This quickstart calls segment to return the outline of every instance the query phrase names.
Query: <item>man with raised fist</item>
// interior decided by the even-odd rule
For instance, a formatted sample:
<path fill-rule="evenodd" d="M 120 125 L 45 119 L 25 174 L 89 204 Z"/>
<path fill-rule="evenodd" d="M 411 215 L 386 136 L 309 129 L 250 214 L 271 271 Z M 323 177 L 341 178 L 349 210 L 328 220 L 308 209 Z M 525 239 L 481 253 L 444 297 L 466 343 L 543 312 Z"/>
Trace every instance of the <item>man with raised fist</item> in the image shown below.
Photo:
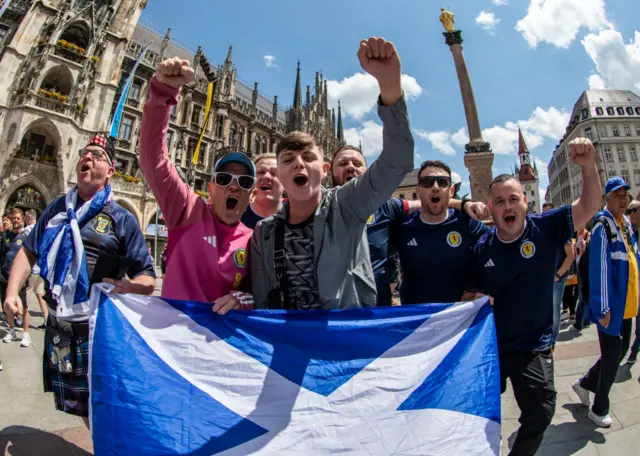
<path fill-rule="evenodd" d="M 277 147 L 277 174 L 288 196 L 288 201 L 280 212 L 257 225 L 252 242 L 252 281 L 256 308 L 315 309 L 349 308 L 376 305 L 376 285 L 370 261 L 366 233 L 367 219 L 387 201 L 408 172 L 413 169 L 414 144 L 401 85 L 400 59 L 394 45 L 382 38 L 373 37 L 360 43 L 358 58 L 363 69 L 377 80 L 380 88 L 378 111 L 383 124 L 383 150 L 379 158 L 363 174 L 339 187 L 327 190 L 322 185 L 331 165 L 324 160 L 323 150 L 314 137 L 303 132 L 293 132 L 284 137 Z"/>
<path fill-rule="evenodd" d="M 212 182 L 208 186 L 210 206 L 181 180 L 174 165 L 169 159 L 166 144 L 166 138 L 172 106 L 177 104 L 180 89 L 193 79 L 194 72 L 188 61 L 177 57 L 166 60 L 159 64 L 150 87 L 150 97 L 144 108 L 140 140 L 140 165 L 160 207 L 168 229 L 167 268 L 163 283 L 162 297 L 213 303 L 213 311 L 223 315 L 233 309 L 252 307 L 251 295 L 241 292 L 248 270 L 248 260 L 247 247 L 252 231 L 239 222 L 248 205 L 256 177 L 255 166 L 248 156 L 240 152 L 232 152 L 224 156 L 215 164 Z"/>

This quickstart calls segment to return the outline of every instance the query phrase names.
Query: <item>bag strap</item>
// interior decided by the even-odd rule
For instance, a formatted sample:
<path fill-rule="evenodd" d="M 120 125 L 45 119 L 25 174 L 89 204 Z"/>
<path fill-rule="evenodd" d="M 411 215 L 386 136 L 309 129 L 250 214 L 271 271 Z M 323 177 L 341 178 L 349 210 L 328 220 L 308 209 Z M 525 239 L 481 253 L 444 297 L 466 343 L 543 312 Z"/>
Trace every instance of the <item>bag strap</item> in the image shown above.
<path fill-rule="evenodd" d="M 285 229 L 285 221 L 282 219 L 276 219 L 275 244 L 274 253 L 273 255 L 274 267 L 276 275 L 277 285 L 276 289 L 278 293 L 280 302 L 280 309 L 293 310 L 289 296 L 288 281 L 286 273 L 286 254 L 284 249 Z"/>

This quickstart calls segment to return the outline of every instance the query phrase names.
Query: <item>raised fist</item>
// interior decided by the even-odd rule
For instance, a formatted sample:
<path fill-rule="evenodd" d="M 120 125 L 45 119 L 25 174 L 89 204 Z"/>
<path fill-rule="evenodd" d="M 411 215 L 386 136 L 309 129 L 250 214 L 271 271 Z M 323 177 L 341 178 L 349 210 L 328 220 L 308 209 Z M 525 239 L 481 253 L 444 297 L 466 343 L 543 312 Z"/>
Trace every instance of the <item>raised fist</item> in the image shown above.
<path fill-rule="evenodd" d="M 371 37 L 367 40 L 361 41 L 358 53 L 358 58 L 363 69 L 376 78 L 381 88 L 393 88 L 400 87 L 401 74 L 400 71 L 400 60 L 394 44 L 382 38 Z"/>
<path fill-rule="evenodd" d="M 585 138 L 576 138 L 569 143 L 569 159 L 575 164 L 581 166 L 589 166 L 595 164 L 595 148 L 589 139 Z"/>
<path fill-rule="evenodd" d="M 189 61 L 175 57 L 162 61 L 157 67 L 155 75 L 158 81 L 174 88 L 180 88 L 191 81 L 194 76 L 194 71 L 190 66 Z"/>

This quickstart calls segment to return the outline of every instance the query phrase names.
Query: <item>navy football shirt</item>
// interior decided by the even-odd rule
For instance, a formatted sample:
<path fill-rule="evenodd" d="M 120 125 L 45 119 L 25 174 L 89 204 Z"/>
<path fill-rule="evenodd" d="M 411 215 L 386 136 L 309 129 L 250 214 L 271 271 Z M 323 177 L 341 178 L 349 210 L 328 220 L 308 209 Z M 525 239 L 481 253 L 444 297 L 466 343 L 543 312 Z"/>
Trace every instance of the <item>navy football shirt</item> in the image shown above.
<path fill-rule="evenodd" d="M 374 213 L 367 221 L 367 234 L 371 261 L 375 279 L 378 297 L 377 306 L 390 306 L 392 303 L 392 297 L 390 289 L 392 271 L 390 270 L 389 251 L 389 245 L 390 229 L 393 223 L 402 220 L 409 210 L 408 203 L 402 199 L 394 198 L 390 198 L 387 202 Z"/>
<path fill-rule="evenodd" d="M 241 221 L 245 226 L 251 229 L 255 229 L 256 226 L 259 221 L 263 220 L 263 217 L 259 216 L 252 208 L 250 204 L 245 211 L 242 216 Z"/>
<path fill-rule="evenodd" d="M 527 215 L 525 229 L 519 238 L 511 242 L 500 241 L 495 228 L 479 240 L 474 249 L 472 267 L 467 276 L 468 289 L 482 292 L 494 298 L 494 310 L 499 350 L 504 353 L 525 352 L 546 349 L 553 345 L 553 287 L 558 259 L 564 255 L 564 245 L 573 235 L 573 227 L 571 206 L 566 206 L 538 215 Z"/>
<path fill-rule="evenodd" d="M 93 271 L 101 255 L 108 255 L 116 261 L 125 266 L 125 272 L 131 279 L 143 273 L 155 277 L 152 261 L 143 235 L 133 215 L 113 201 L 104 206 L 101 212 L 82 226 L 80 231 L 85 251 L 87 270 L 92 284 L 102 281 L 103 277 L 94 277 Z M 37 258 L 39 257 L 38 244 L 49 222 L 56 214 L 66 211 L 65 204 L 65 197 L 62 196 L 51 203 L 42 214 L 31 233 L 24 243 L 24 247 Z M 47 281 L 45 279 L 45 293 L 44 298 L 50 309 L 51 314 L 55 315 L 56 303 L 51 294 Z"/>
<path fill-rule="evenodd" d="M 402 304 L 447 303 L 459 301 L 464 291 L 465 281 L 464 276 L 471 257 L 471 249 L 482 235 L 490 230 L 482 223 L 474 220 L 465 213 L 449 209 L 448 216 L 445 221 L 435 224 L 426 223 L 421 219 L 419 211 L 406 218 L 402 224 L 395 226 L 392 230 L 392 242 L 399 254 L 402 273 L 402 283 L 400 293 Z"/>

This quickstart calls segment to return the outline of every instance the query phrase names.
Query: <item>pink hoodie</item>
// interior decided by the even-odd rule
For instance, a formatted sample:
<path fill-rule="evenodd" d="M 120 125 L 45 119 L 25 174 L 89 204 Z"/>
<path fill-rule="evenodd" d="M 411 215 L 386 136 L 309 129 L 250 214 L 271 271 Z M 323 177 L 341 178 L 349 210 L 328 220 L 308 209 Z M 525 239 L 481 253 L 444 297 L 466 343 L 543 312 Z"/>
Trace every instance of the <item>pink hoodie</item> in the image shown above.
<path fill-rule="evenodd" d="M 168 228 L 167 267 L 163 282 L 162 298 L 211 302 L 239 289 L 249 270 L 247 247 L 253 231 L 240 223 L 232 227 L 221 223 L 213 213 L 210 206 L 181 180 L 174 165 L 169 160 L 166 145 L 166 138 L 172 106 L 177 104 L 179 90 L 161 83 L 154 77 L 151 82 L 149 99 L 144 108 L 140 138 L 140 164 L 145 177 L 155 196 Z"/>

